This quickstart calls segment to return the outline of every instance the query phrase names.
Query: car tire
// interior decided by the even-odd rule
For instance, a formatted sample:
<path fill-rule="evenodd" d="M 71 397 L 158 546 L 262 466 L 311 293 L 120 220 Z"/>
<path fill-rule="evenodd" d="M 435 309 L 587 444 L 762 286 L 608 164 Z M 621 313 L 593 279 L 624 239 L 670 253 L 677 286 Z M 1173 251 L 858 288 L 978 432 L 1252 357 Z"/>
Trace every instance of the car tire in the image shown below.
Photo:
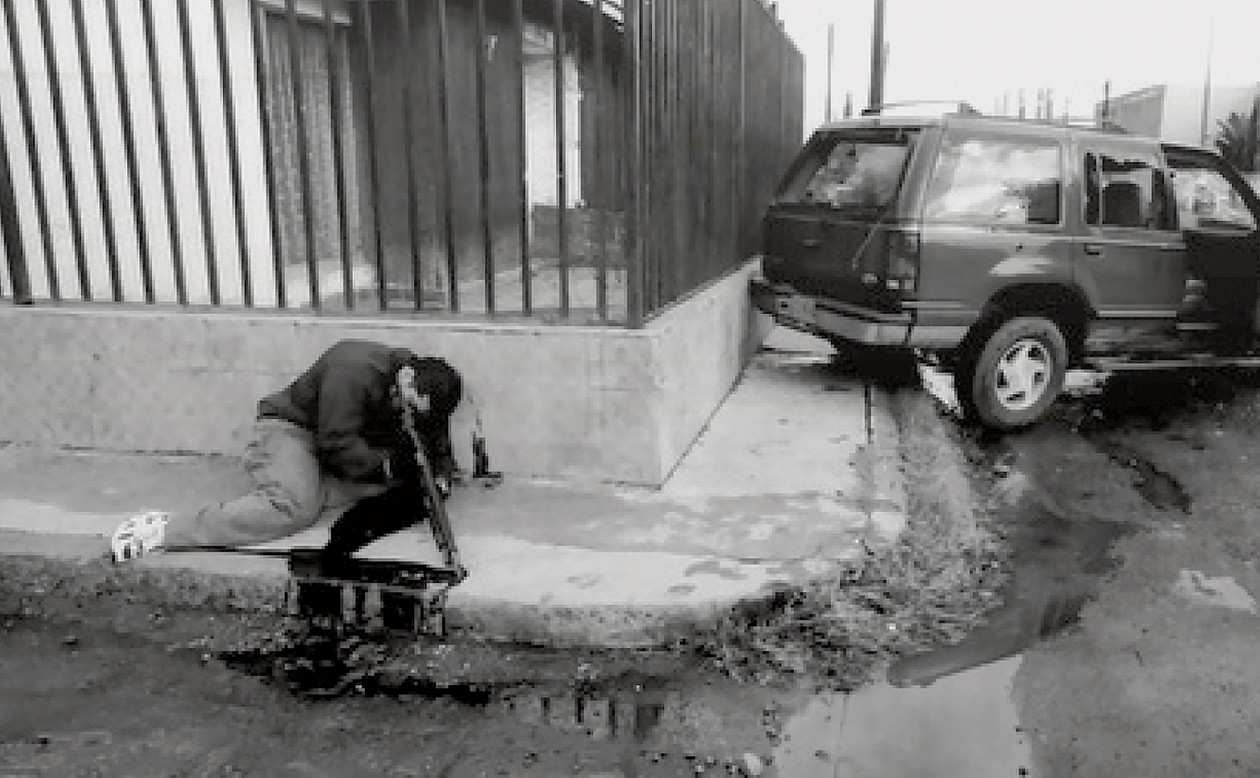
<path fill-rule="evenodd" d="M 976 347 L 963 356 L 954 372 L 955 393 L 964 415 L 987 427 L 1002 430 L 1014 430 L 1034 424 L 1042 418 L 1063 388 L 1068 361 L 1068 350 L 1062 331 L 1053 321 L 1040 317 L 1015 317 L 1000 324 Z"/>

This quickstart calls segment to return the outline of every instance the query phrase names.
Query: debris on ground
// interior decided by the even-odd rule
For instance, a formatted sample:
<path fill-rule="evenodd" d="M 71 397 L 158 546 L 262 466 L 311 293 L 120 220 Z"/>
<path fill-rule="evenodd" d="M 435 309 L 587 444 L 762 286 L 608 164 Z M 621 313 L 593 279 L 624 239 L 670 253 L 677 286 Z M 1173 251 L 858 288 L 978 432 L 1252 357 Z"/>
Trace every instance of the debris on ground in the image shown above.
<path fill-rule="evenodd" d="M 978 508 L 965 495 L 967 488 L 963 467 L 946 467 L 952 445 L 915 415 L 935 412 L 928 408 L 909 405 L 903 409 L 902 460 L 908 488 L 907 521 L 904 531 L 893 544 L 868 548 L 864 557 L 835 565 L 831 573 L 798 587 L 780 592 L 770 601 L 739 607 L 700 641 L 701 649 L 725 672 L 740 679 L 765 683 L 804 679 L 821 688 L 848 691 L 872 680 L 878 671 L 897 657 L 960 641 L 1002 602 L 1001 593 L 1009 574 L 1009 552 L 1004 542 L 978 520 Z"/>

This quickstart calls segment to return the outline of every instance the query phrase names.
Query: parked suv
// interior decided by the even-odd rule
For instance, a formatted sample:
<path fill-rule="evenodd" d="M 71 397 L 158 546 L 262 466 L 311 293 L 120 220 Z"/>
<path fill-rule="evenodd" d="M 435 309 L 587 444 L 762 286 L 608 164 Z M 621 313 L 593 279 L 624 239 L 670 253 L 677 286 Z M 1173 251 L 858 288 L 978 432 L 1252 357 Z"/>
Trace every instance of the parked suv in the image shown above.
<path fill-rule="evenodd" d="M 1215 152 L 1105 129 L 983 116 L 969 112 L 926 118 L 868 116 L 824 126 L 812 135 L 790 168 L 765 218 L 762 274 L 751 283 L 754 303 L 782 324 L 827 338 L 838 347 L 912 349 L 935 359 L 951 372 L 963 412 L 992 428 L 1013 429 L 1038 421 L 1060 393 L 1068 367 L 1088 364 L 1111 370 L 1196 365 L 1260 365 L 1254 352 L 1260 200 L 1238 172 Z"/>

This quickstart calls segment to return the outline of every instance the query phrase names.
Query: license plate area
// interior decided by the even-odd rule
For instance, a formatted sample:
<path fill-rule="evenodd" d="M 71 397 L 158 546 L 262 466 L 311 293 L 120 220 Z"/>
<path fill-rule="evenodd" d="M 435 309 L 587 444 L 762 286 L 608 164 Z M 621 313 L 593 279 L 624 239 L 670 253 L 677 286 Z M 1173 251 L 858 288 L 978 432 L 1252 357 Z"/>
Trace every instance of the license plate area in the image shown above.
<path fill-rule="evenodd" d="M 780 298 L 778 302 L 778 312 L 781 317 L 813 326 L 816 322 L 815 302 L 812 297 L 798 296 Z"/>

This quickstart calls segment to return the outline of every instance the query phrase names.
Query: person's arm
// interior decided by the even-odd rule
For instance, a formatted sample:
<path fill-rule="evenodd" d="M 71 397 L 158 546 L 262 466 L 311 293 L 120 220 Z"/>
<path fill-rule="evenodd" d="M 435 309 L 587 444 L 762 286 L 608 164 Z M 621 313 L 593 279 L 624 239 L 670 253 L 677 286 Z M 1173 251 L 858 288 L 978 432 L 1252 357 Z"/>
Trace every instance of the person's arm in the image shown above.
<path fill-rule="evenodd" d="M 387 449 L 374 448 L 364 439 L 362 434 L 369 397 L 370 376 L 363 373 L 347 371 L 329 371 L 321 383 L 316 434 L 316 444 L 321 462 L 338 476 L 357 481 L 388 481 L 388 463 L 391 452 Z"/>

